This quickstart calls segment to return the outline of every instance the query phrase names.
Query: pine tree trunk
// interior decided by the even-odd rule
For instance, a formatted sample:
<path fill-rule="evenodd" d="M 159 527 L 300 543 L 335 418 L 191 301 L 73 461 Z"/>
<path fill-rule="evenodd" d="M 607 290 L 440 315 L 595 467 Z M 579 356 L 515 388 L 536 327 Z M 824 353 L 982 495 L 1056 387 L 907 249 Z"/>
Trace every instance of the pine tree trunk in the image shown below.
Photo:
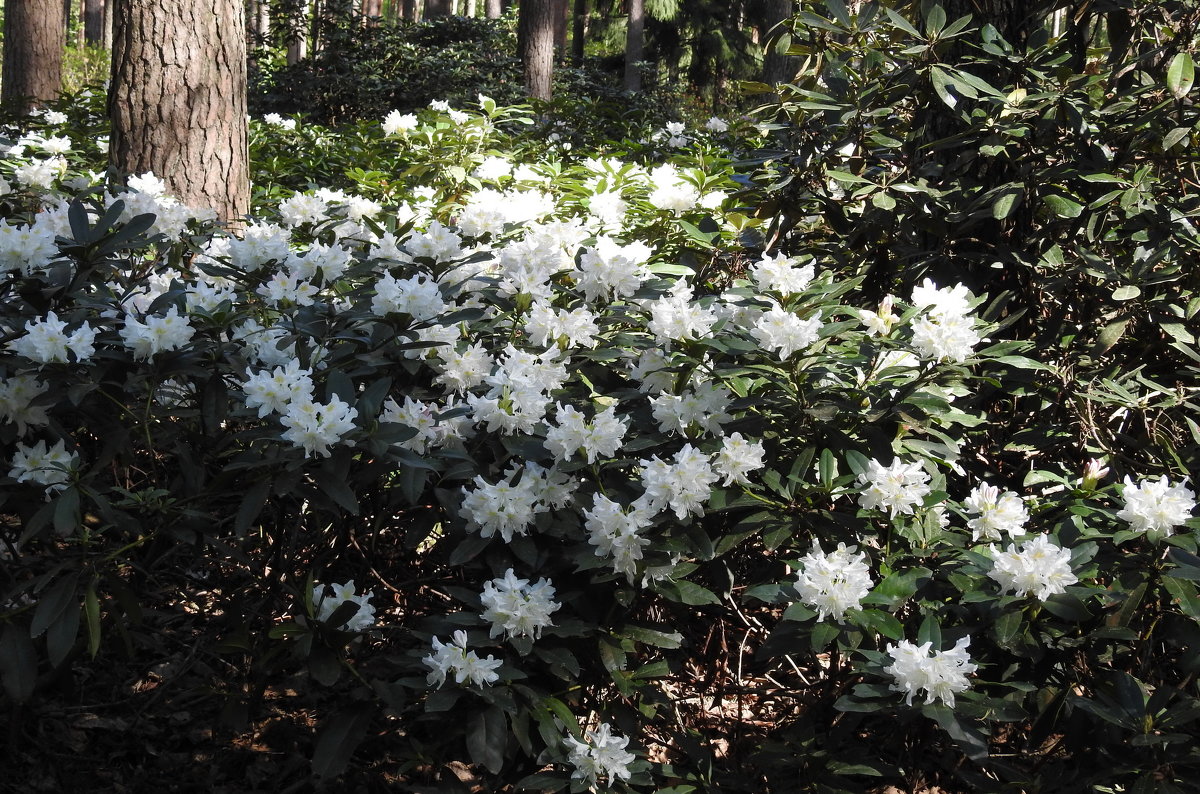
<path fill-rule="evenodd" d="M 430 18 L 448 16 L 452 14 L 453 6 L 453 0 L 426 0 L 425 7 L 425 17 Z"/>
<path fill-rule="evenodd" d="M 568 31 L 570 27 L 570 20 L 571 0 L 553 0 L 554 32 L 554 45 L 557 52 L 562 53 L 566 51 Z"/>
<path fill-rule="evenodd" d="M 403 18 L 411 22 L 416 22 L 420 21 L 423 4 L 422 0 L 403 0 Z"/>
<path fill-rule="evenodd" d="M 109 112 L 111 122 L 110 163 L 122 174 L 140 174 L 150 170 L 165 181 L 170 192 L 186 205 L 198 209 L 212 208 L 222 220 L 237 220 L 249 211 L 249 186 L 246 114 L 246 62 L 243 0 L 120 0 L 114 33 Z"/>
<path fill-rule="evenodd" d="M 627 27 L 624 79 L 624 90 L 631 92 L 639 92 L 642 87 L 640 70 L 638 64 L 644 59 L 644 26 L 645 22 L 644 5 L 644 0 L 628 0 L 629 12 Z"/>
<path fill-rule="evenodd" d="M 84 43 L 95 46 L 103 46 L 105 42 L 104 30 L 106 18 L 106 0 L 84 0 L 83 27 Z"/>
<path fill-rule="evenodd" d="M 529 97 L 546 100 L 551 98 L 552 86 L 555 24 L 554 15 L 554 0 L 522 0 L 518 8 L 518 51 L 524 67 L 525 86 Z"/>
<path fill-rule="evenodd" d="M 365 23 L 370 26 L 377 26 L 383 15 L 382 0 L 362 0 L 362 14 L 365 19 Z"/>
<path fill-rule="evenodd" d="M 500 0 L 485 0 L 485 16 L 489 19 L 499 19 L 502 15 L 502 8 Z"/>
<path fill-rule="evenodd" d="M 775 40 L 769 34 L 778 25 L 791 17 L 795 10 L 794 0 L 767 0 L 764 10 L 765 14 L 761 39 L 767 42 L 763 60 L 763 82 L 769 85 L 774 85 L 790 81 L 795 75 L 794 59 L 778 51 Z"/>
<path fill-rule="evenodd" d="M 285 20 L 287 27 L 286 50 L 286 65 L 294 65 L 307 56 L 307 44 L 309 36 L 309 17 L 310 5 L 309 0 L 298 0 L 289 7 Z"/>
<path fill-rule="evenodd" d="M 25 111 L 32 107 L 55 98 L 61 90 L 63 53 L 66 42 L 66 27 L 62 0 L 8 0 L 5 4 L 4 29 L 3 33 L 4 49 L 1 101 Z"/>
<path fill-rule="evenodd" d="M 584 58 L 588 16 L 587 0 L 573 0 L 573 21 L 571 39 L 571 55 L 573 63 L 577 66 L 582 65 Z"/>

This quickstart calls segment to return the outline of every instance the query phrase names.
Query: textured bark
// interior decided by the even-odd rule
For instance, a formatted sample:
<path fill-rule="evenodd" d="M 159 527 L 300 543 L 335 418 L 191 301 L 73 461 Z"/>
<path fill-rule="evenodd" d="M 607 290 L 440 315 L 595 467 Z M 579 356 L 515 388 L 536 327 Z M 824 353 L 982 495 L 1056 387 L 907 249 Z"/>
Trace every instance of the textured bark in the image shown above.
<path fill-rule="evenodd" d="M 83 23 L 83 29 L 84 41 L 88 44 L 95 46 L 102 46 L 106 44 L 105 30 L 106 16 L 106 0 L 84 0 Z"/>
<path fill-rule="evenodd" d="M 769 35 L 773 29 L 785 20 L 790 19 L 795 10 L 794 0 L 768 0 L 764 5 L 763 28 L 761 38 L 768 43 L 764 51 L 763 68 L 763 82 L 769 85 L 789 82 L 795 75 L 795 59 L 779 52 L 775 44 L 775 39 Z"/>
<path fill-rule="evenodd" d="M 588 17 L 587 0 L 573 0 L 571 46 L 571 55 L 573 63 L 577 66 L 582 64 L 584 57 Z"/>
<path fill-rule="evenodd" d="M 453 0 L 426 0 L 425 7 L 425 18 L 431 18 L 451 15 L 453 11 Z"/>
<path fill-rule="evenodd" d="M 1 100 L 25 110 L 56 97 L 61 89 L 63 52 L 66 41 L 66 28 L 63 0 L 6 0 L 3 30 L 4 51 Z"/>
<path fill-rule="evenodd" d="M 570 26 L 570 20 L 571 0 L 553 0 L 554 32 L 554 47 L 560 53 L 565 52 L 567 44 L 567 37 Z"/>
<path fill-rule="evenodd" d="M 246 116 L 246 57 L 242 0 L 121 0 L 117 8 L 109 105 L 111 125 L 110 164 L 123 174 L 138 174 L 151 171 L 166 181 L 169 191 L 187 205 L 199 209 L 212 208 L 222 220 L 237 220 L 249 211 L 249 185 Z"/>
<path fill-rule="evenodd" d="M 485 0 L 485 16 L 489 19 L 499 19 L 502 15 L 502 8 L 500 0 Z"/>
<path fill-rule="evenodd" d="M 644 0 L 628 0 L 629 12 L 628 17 L 625 58 L 624 87 L 626 91 L 635 92 L 640 91 L 642 87 L 640 70 L 637 64 L 644 59 L 644 29 L 645 23 Z"/>
<path fill-rule="evenodd" d="M 553 67 L 555 25 L 554 14 L 554 0 L 522 0 L 518 8 L 518 52 L 523 64 L 526 91 L 530 97 L 545 100 L 551 99 Z"/>

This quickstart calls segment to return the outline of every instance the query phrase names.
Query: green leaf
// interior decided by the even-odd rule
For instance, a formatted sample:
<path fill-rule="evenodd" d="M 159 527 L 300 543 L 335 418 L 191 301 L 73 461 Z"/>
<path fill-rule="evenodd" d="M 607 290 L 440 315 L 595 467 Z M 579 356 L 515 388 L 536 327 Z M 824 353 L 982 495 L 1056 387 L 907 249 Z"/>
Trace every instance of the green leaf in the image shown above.
<path fill-rule="evenodd" d="M 849 615 L 850 621 L 869 631 L 877 633 L 893 640 L 903 639 L 904 633 L 902 624 L 890 613 L 875 609 L 865 609 L 857 611 L 852 611 Z"/>
<path fill-rule="evenodd" d="M 1141 294 L 1140 288 L 1133 285 L 1125 285 L 1115 289 L 1112 294 L 1113 301 L 1124 301 L 1133 299 L 1137 297 Z"/>
<path fill-rule="evenodd" d="M 1189 127 L 1175 127 L 1164 136 L 1162 146 L 1163 150 L 1167 151 L 1173 148 L 1181 142 L 1189 137 L 1193 130 Z"/>
<path fill-rule="evenodd" d="M 493 706 L 473 716 L 468 727 L 467 736 L 467 747 L 472 762 L 484 766 L 491 774 L 498 774 L 503 766 L 504 756 L 507 745 L 508 730 L 504 712 L 497 706 Z"/>
<path fill-rule="evenodd" d="M 883 190 L 872 194 L 871 201 L 874 206 L 882 210 L 889 211 L 895 208 L 897 204 L 896 200 Z"/>
<path fill-rule="evenodd" d="M 992 216 L 996 219 L 1004 219 L 1010 216 L 1020 204 L 1023 197 L 1023 190 L 1019 187 L 1012 187 L 1006 189 L 997 196 L 992 205 Z"/>
<path fill-rule="evenodd" d="M 269 495 L 272 485 L 272 480 L 268 477 L 261 480 L 249 488 L 243 497 L 235 516 L 234 525 L 235 534 L 240 537 L 244 536 L 261 512 Z"/>
<path fill-rule="evenodd" d="M 662 582 L 659 588 L 665 597 L 671 600 L 694 606 L 713 604 L 718 604 L 721 600 L 711 591 L 699 585 L 689 581 L 679 581 L 675 582 Z"/>
<path fill-rule="evenodd" d="M 629 624 L 624 627 L 624 634 L 631 639 L 652 646 L 667 649 L 675 649 L 681 647 L 683 636 L 678 632 L 665 632 L 644 626 Z"/>
<path fill-rule="evenodd" d="M 1186 52 L 1180 52 L 1172 59 L 1167 72 L 1167 86 L 1172 95 L 1179 100 L 1183 99 L 1191 90 L 1194 80 L 1194 63 L 1190 54 Z"/>
<path fill-rule="evenodd" d="M 941 5 L 934 5 L 929 11 L 926 17 L 925 24 L 927 34 L 933 39 L 944 29 L 947 18 L 945 11 Z"/>
<path fill-rule="evenodd" d="M 73 573 L 59 579 L 41 595 L 30 626 L 30 638 L 36 638 L 45 632 L 71 604 L 75 603 L 78 574 Z"/>
<path fill-rule="evenodd" d="M 839 627 L 830 623 L 822 622 L 816 624 L 813 628 L 810 637 L 811 646 L 814 652 L 822 652 L 840 633 Z"/>
<path fill-rule="evenodd" d="M 84 609 L 88 634 L 88 652 L 90 657 L 94 659 L 98 652 L 101 639 L 101 622 L 99 601 L 96 591 L 97 580 L 93 580 L 85 591 L 84 602 Z"/>
<path fill-rule="evenodd" d="M 1074 218 L 1079 217 L 1082 213 L 1084 208 L 1082 204 L 1057 194 L 1050 194 L 1043 197 L 1043 201 L 1056 216 L 1063 218 Z"/>
<path fill-rule="evenodd" d="M 0 638 L 0 680 L 9 697 L 16 703 L 26 703 L 32 696 L 35 688 L 37 675 L 37 660 L 35 650 L 27 629 L 19 622 L 9 622 Z"/>
<path fill-rule="evenodd" d="M 65 661 L 75 646 L 79 631 L 80 620 L 82 611 L 79 601 L 74 599 L 49 628 L 46 633 L 47 655 L 52 667 L 57 668 Z"/>
<path fill-rule="evenodd" d="M 332 716 L 323 726 L 317 739 L 312 760 L 312 771 L 318 777 L 328 779 L 337 777 L 345 770 L 354 752 L 365 736 L 374 712 L 374 706 L 369 703 L 356 703 Z"/>

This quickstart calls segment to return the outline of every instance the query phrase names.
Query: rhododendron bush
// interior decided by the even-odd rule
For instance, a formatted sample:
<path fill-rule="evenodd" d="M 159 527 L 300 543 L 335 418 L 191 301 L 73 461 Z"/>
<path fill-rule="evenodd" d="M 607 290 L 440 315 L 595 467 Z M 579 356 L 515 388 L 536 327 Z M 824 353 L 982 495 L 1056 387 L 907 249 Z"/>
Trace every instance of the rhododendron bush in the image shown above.
<path fill-rule="evenodd" d="M 368 154 L 346 183 L 294 190 L 263 164 L 255 216 L 233 234 L 171 198 L 152 174 L 116 188 L 93 171 L 61 120 L 33 119 L 0 165 L 10 190 L 0 234 L 0 398 L 4 564 L 0 665 L 7 704 L 36 710 L 55 681 L 86 679 L 97 666 L 153 663 L 176 613 L 191 613 L 210 697 L 236 718 L 286 681 L 296 708 L 316 708 L 318 726 L 302 749 L 325 780 L 390 759 L 391 773 L 415 790 L 456 790 L 466 763 L 477 790 L 797 790 L 853 790 L 925 776 L 995 790 L 1069 774 L 1076 757 L 1054 749 L 1068 730 L 1109 748 L 1129 741 L 1183 776 L 1197 761 L 1177 746 L 1193 731 L 1200 608 L 1193 474 L 1175 453 L 1136 469 L 1118 448 L 1030 456 L 1018 467 L 1006 455 L 1006 390 L 1017 396 L 1061 364 L 1012 333 L 1009 301 L 931 275 L 868 297 L 860 275 L 797 236 L 780 242 L 731 160 L 724 124 L 688 130 L 690 147 L 619 156 L 540 144 L 525 111 L 481 104 L 394 115 L 352 133 Z M 336 133 L 275 119 L 254 123 L 262 150 Z"/>

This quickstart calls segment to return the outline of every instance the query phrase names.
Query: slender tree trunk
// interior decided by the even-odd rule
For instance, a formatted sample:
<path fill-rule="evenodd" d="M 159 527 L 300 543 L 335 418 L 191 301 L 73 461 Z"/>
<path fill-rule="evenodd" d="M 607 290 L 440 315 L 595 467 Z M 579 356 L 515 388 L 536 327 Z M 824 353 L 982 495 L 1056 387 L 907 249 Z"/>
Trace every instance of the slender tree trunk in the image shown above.
<path fill-rule="evenodd" d="M 425 5 L 425 17 L 428 18 L 447 16 L 451 15 L 453 11 L 453 0 L 426 0 Z"/>
<path fill-rule="evenodd" d="M 212 208 L 222 220 L 237 220 L 248 212 L 249 204 L 244 7 L 242 0 L 121 0 L 116 18 L 109 109 L 111 124 L 110 163 L 121 174 L 139 174 L 150 171 L 166 181 L 169 191 L 187 206 L 199 209 Z"/>
<path fill-rule="evenodd" d="M 293 65 L 306 58 L 309 33 L 309 21 L 310 4 L 309 0 L 298 0 L 293 5 L 289 7 L 285 22 L 287 26 L 286 47 L 286 65 Z"/>
<path fill-rule="evenodd" d="M 768 0 L 765 4 L 761 40 L 766 42 L 763 59 L 763 82 L 769 85 L 774 85 L 790 81 L 795 75 L 794 59 L 778 51 L 775 38 L 769 35 L 779 24 L 791 18 L 795 10 L 794 0 Z"/>
<path fill-rule="evenodd" d="M 624 90 L 631 92 L 639 92 L 642 86 L 641 73 L 638 64 L 644 57 L 644 27 L 645 23 L 644 6 L 644 0 L 628 0 L 629 13 L 627 27 L 624 80 Z"/>
<path fill-rule="evenodd" d="M 411 22 L 417 22 L 421 20 L 422 16 L 423 0 L 403 0 L 403 15 L 405 19 Z"/>
<path fill-rule="evenodd" d="M 571 46 L 571 52 L 572 62 L 577 66 L 582 65 L 584 59 L 588 17 L 587 0 L 573 0 Z"/>
<path fill-rule="evenodd" d="M 522 0 L 518 8 L 518 51 L 524 67 L 525 87 L 530 97 L 545 100 L 551 99 L 552 87 L 555 24 L 553 0 Z"/>
<path fill-rule="evenodd" d="M 5 4 L 3 39 L 4 47 L 1 101 L 26 111 L 31 107 L 55 98 L 61 90 L 63 53 L 66 41 L 66 29 L 62 0 L 9 0 Z"/>
<path fill-rule="evenodd" d="M 104 32 L 107 8 L 105 0 L 84 0 L 83 24 L 84 42 L 94 46 L 102 46 L 105 42 L 105 36 Z"/>
<path fill-rule="evenodd" d="M 557 53 L 565 53 L 567 45 L 567 36 L 570 25 L 571 0 L 553 0 L 554 32 L 554 45 Z"/>
<path fill-rule="evenodd" d="M 462 14 L 469 18 L 475 18 L 477 15 L 477 0 L 465 0 Z"/>
<path fill-rule="evenodd" d="M 502 15 L 503 12 L 500 0 L 485 0 L 485 17 L 488 19 L 499 19 Z"/>

